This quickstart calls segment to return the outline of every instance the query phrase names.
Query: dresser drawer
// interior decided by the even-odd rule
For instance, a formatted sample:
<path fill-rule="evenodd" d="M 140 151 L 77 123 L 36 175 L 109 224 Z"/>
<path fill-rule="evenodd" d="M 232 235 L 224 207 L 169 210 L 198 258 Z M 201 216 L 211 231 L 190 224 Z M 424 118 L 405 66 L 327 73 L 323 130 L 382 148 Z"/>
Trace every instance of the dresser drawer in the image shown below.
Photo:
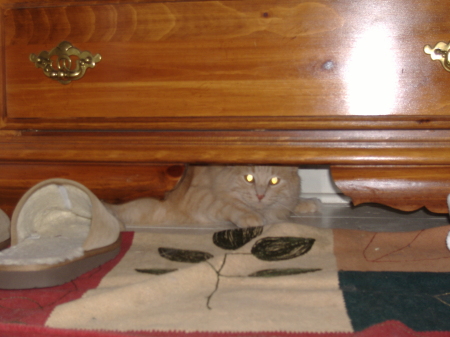
<path fill-rule="evenodd" d="M 375 128 L 382 123 L 399 128 L 423 127 L 420 123 L 450 124 L 446 119 L 450 114 L 450 73 L 424 53 L 424 45 L 450 40 L 450 25 L 444 2 L 412 0 L 380 2 L 374 5 L 373 1 L 341 1 L 261 0 L 257 1 L 215 1 L 113 4 L 27 8 L 12 8 L 4 10 L 5 44 L 6 112 L 4 128 L 111 129 L 268 129 L 323 128 Z M 51 50 L 64 40 L 80 50 L 102 55 L 101 60 L 80 79 L 65 85 L 49 78 L 29 60 L 29 55 Z"/>

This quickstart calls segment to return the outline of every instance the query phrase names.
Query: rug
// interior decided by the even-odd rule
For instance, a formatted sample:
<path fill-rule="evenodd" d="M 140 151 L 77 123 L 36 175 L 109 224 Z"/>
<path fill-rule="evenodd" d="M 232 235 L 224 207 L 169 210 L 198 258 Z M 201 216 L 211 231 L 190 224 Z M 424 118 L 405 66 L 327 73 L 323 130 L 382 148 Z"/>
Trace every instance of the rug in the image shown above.
<path fill-rule="evenodd" d="M 353 336 L 445 336 L 450 329 L 450 255 L 445 242 L 450 226 L 412 232 L 392 233 L 380 233 L 339 229 L 323 229 L 291 223 L 284 223 L 261 228 L 227 230 L 202 234 L 137 232 L 125 232 L 121 253 L 117 258 L 65 285 L 50 288 L 30 290 L 0 291 L 0 334 L 11 336 L 207 336 Z"/>

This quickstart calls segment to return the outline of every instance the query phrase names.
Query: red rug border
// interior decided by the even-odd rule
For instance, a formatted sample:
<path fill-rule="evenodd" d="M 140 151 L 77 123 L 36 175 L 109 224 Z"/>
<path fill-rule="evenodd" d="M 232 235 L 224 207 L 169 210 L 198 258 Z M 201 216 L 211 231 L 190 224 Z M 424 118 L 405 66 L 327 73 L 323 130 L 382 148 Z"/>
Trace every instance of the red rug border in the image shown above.
<path fill-rule="evenodd" d="M 49 328 L 44 326 L 0 323 L 0 336 L 17 337 L 29 337 L 30 335 L 34 337 L 63 337 L 67 336 L 86 337 L 347 337 L 351 336 L 360 337 L 375 337 L 384 336 L 407 337 L 439 337 L 450 336 L 450 331 L 430 331 L 420 332 L 412 330 L 399 321 L 387 321 L 370 327 L 363 331 L 357 332 L 326 332 L 322 333 L 306 332 L 201 332 L 163 331 L 130 331 L 126 332 L 98 330 L 85 330 Z"/>

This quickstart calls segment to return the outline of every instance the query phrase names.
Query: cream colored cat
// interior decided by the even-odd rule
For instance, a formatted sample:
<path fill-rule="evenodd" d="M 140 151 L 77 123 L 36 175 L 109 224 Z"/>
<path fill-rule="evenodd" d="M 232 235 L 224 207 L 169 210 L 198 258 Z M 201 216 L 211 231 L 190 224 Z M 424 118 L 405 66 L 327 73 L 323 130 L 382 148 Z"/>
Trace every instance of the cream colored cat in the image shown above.
<path fill-rule="evenodd" d="M 287 220 L 290 215 L 300 212 L 314 212 L 318 210 L 319 204 L 318 200 L 300 200 L 300 180 L 297 167 L 269 166 L 190 166 L 180 184 L 161 201 L 149 198 L 140 199 L 120 205 L 105 205 L 127 226 L 207 226 L 211 227 L 233 225 L 240 227 L 254 227 Z"/>

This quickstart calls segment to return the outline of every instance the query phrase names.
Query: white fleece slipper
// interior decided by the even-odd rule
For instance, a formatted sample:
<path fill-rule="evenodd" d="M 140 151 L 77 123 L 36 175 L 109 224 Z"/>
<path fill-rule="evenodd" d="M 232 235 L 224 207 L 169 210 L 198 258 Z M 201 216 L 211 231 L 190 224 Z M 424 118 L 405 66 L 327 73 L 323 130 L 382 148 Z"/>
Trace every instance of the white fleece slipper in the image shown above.
<path fill-rule="evenodd" d="M 4 211 L 0 209 L 0 250 L 1 250 L 8 247 L 10 243 L 10 220 L 9 218 Z"/>
<path fill-rule="evenodd" d="M 109 212 L 92 192 L 84 186 L 74 181 L 63 179 L 50 179 L 37 184 L 22 197 L 13 213 L 11 221 L 11 247 L 0 253 L 0 289 L 21 289 L 47 287 L 63 284 L 104 263 L 116 256 L 120 250 L 120 232 L 122 227 L 119 221 Z"/>

